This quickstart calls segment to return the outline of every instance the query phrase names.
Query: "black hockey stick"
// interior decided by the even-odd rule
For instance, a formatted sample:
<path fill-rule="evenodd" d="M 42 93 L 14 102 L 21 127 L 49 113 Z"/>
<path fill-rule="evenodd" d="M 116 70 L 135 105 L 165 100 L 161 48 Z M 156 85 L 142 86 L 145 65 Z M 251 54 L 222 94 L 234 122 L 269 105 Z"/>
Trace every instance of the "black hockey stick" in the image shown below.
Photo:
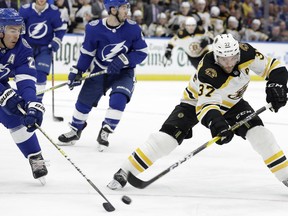
<path fill-rule="evenodd" d="M 36 128 L 48 139 L 51 143 L 72 165 L 87 181 L 93 188 L 93 189 L 97 191 L 100 196 L 101 194 L 102 198 L 107 202 L 105 202 L 102 204 L 105 210 L 109 212 L 111 212 L 115 210 L 115 208 L 111 203 L 97 187 L 91 180 L 87 178 L 85 174 L 81 171 L 79 167 L 75 165 L 75 164 L 62 149 L 58 146 L 46 132 L 36 123 L 35 124 Z M 26 113 L 18 104 L 18 108 L 23 115 L 26 115 Z"/>
<path fill-rule="evenodd" d="M 51 62 L 52 72 L 52 89 L 53 87 L 52 92 L 52 117 L 54 121 L 64 121 L 64 118 L 59 116 L 55 116 L 55 103 L 54 90 L 53 86 L 54 88 L 54 61 L 53 52 L 51 52 L 52 64 Z"/>
<path fill-rule="evenodd" d="M 210 146 L 221 138 L 220 136 L 216 136 L 199 147 L 185 156 L 184 157 L 184 158 L 173 164 L 169 167 L 154 177 L 147 181 L 144 181 L 138 178 L 130 172 L 128 172 L 127 181 L 133 186 L 137 188 L 142 189 L 148 186 L 177 167 L 181 164 L 185 162 L 203 150 Z M 271 104 L 269 103 L 248 116 L 244 119 L 238 122 L 231 127 L 230 130 L 234 131 L 235 130 L 252 119 L 257 116 L 261 113 L 270 108 L 271 108 Z"/>

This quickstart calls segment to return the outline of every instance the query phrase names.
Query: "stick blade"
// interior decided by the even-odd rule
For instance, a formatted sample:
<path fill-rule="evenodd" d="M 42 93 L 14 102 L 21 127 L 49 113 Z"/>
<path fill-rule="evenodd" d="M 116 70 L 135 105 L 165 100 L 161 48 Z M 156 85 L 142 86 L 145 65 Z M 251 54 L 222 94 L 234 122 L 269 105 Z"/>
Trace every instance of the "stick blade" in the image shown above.
<path fill-rule="evenodd" d="M 115 207 L 110 203 L 109 202 L 105 202 L 104 204 L 103 202 L 103 206 L 106 211 L 109 212 L 115 211 Z"/>
<path fill-rule="evenodd" d="M 53 116 L 53 120 L 57 122 L 61 122 L 65 120 L 63 119 L 65 118 L 57 116 Z"/>
<path fill-rule="evenodd" d="M 130 172 L 128 172 L 127 179 L 128 182 L 134 187 L 139 189 L 143 189 L 152 183 L 154 181 L 149 182 L 151 181 L 144 181 L 138 178 Z"/>

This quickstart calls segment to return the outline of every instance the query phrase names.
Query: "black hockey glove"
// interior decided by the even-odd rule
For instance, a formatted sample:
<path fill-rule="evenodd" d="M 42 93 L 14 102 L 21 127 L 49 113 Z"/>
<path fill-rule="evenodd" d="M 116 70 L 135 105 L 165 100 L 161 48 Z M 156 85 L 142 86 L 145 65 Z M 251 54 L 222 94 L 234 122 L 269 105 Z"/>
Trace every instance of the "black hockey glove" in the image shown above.
<path fill-rule="evenodd" d="M 82 76 L 82 72 L 79 70 L 74 66 L 72 66 L 72 69 L 71 67 L 70 72 L 68 76 L 68 85 L 70 90 L 73 90 L 74 87 L 77 86 L 81 85 L 82 81 L 81 80 Z"/>
<path fill-rule="evenodd" d="M 286 105 L 287 101 L 287 89 L 286 85 L 281 84 L 277 83 L 267 82 L 266 87 L 266 100 L 267 102 L 272 104 L 272 106 L 271 110 L 277 113 L 280 108 Z"/>
<path fill-rule="evenodd" d="M 231 141 L 234 135 L 233 131 L 229 130 L 229 126 L 224 117 L 219 117 L 214 119 L 210 122 L 209 126 L 212 136 L 213 137 L 217 136 L 221 136 L 221 137 L 216 143 L 220 145 L 225 144 Z"/>
<path fill-rule="evenodd" d="M 9 115 L 15 115 L 22 116 L 22 113 L 19 111 L 18 106 L 24 108 L 25 104 L 25 103 L 24 99 L 15 92 L 12 88 L 8 88 L 8 89 L 3 90 L 3 92 L 0 92 L 0 105 L 5 113 Z"/>
<path fill-rule="evenodd" d="M 30 102 L 26 107 L 26 115 L 23 116 L 21 120 L 23 125 L 24 125 L 27 127 L 27 131 L 30 132 L 32 132 L 37 129 L 36 124 L 39 126 L 41 126 L 43 119 L 43 115 L 45 112 L 45 108 L 42 103 L 36 102 Z"/>
<path fill-rule="evenodd" d="M 124 53 L 123 53 L 119 55 L 115 58 L 113 60 L 107 68 L 107 73 L 110 74 L 116 74 L 120 73 L 120 71 L 124 66 L 128 66 L 129 65 L 129 61 L 127 57 Z"/>
<path fill-rule="evenodd" d="M 165 56 L 169 61 L 171 59 L 172 53 L 172 49 L 171 48 L 167 48 L 164 55 L 165 55 Z"/>

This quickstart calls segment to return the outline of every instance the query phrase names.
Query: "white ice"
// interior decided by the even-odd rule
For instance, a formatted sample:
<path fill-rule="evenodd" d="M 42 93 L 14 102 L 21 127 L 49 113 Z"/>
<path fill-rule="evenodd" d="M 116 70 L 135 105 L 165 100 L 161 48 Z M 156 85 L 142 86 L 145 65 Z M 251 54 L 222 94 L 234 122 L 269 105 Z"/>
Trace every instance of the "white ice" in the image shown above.
<path fill-rule="evenodd" d="M 179 100 L 187 82 L 138 82 L 133 96 L 115 133 L 110 136 L 110 148 L 101 154 L 97 150 L 96 138 L 108 104 L 108 97 L 103 97 L 99 104 L 98 108 L 93 109 L 89 116 L 87 128 L 83 131 L 81 139 L 75 146 L 62 148 L 68 157 L 103 193 L 115 207 L 116 211 L 109 213 L 103 209 L 102 204 L 105 200 L 96 192 L 86 180 L 71 164 L 39 131 L 37 132 L 45 159 L 50 160 L 49 173 L 46 178 L 47 184 L 42 187 L 38 181 L 33 179 L 28 161 L 22 155 L 13 142 L 7 130 L 1 125 L 0 170 L 0 216 L 62 216 L 99 216 L 103 215 L 134 216 L 174 215 L 185 216 L 256 216 L 287 215 L 288 209 L 288 188 L 278 181 L 270 172 L 260 157 L 252 148 L 248 142 L 238 137 L 234 138 L 232 142 L 224 146 L 212 145 L 167 174 L 145 189 L 136 189 L 129 185 L 120 191 L 111 191 L 106 186 L 123 161 L 128 157 L 131 152 L 145 141 L 150 133 L 157 131 Z M 42 128 L 55 142 L 60 134 L 69 130 L 68 123 L 71 119 L 79 88 L 70 91 L 67 87 L 55 90 L 55 115 L 64 117 L 64 122 L 56 122 L 52 121 L 51 92 L 46 93 L 44 100 L 47 109 Z M 179 160 L 202 144 L 211 139 L 210 132 L 199 124 L 193 130 L 194 138 L 184 141 L 182 145 L 169 155 L 155 163 L 151 169 L 139 176 L 146 181 Z M 288 124 L 287 106 L 276 114 L 269 111 L 264 112 L 261 117 L 268 128 L 272 131 L 283 150 L 288 154 L 287 128 Z M 265 82 L 251 82 L 244 98 L 256 109 L 265 105 Z M 125 205 L 121 200 L 122 195 L 128 195 L 132 200 L 131 205 Z"/>

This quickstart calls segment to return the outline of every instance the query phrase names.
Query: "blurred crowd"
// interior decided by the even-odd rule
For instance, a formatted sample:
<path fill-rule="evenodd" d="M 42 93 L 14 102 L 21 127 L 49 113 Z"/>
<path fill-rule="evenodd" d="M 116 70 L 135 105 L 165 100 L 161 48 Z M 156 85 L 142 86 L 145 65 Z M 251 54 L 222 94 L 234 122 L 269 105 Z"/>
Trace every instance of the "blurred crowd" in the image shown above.
<path fill-rule="evenodd" d="M 203 28 L 214 36 L 224 33 L 231 33 L 237 40 L 250 41 L 269 41 L 288 42 L 288 0 L 193 0 L 130 0 L 131 9 L 129 14 L 129 18 L 135 21 L 141 26 L 143 33 L 146 37 L 171 37 L 181 30 L 187 17 L 193 16 L 197 21 L 197 25 Z M 103 4 L 103 0 L 47 0 L 47 2 L 57 5 L 61 12 L 63 21 L 67 22 L 68 26 L 67 33 L 84 33 L 85 26 L 89 21 L 106 17 L 108 14 Z M 13 7 L 18 10 L 19 5 L 25 4 L 31 2 L 31 0 L 0 0 L 0 7 Z"/>

